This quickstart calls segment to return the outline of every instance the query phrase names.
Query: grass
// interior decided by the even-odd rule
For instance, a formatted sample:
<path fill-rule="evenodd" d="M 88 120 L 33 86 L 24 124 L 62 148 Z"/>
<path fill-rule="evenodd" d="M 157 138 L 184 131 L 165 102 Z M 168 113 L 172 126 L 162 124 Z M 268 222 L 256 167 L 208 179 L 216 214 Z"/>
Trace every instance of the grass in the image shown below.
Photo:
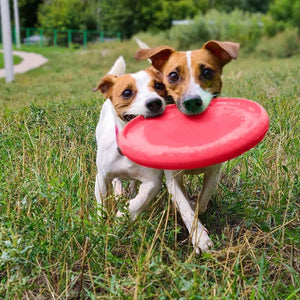
<path fill-rule="evenodd" d="M 16 65 L 22 62 L 23 59 L 19 56 L 15 55 L 13 55 L 13 64 Z M 0 53 L 0 69 L 3 68 L 4 68 L 4 55 L 1 51 Z"/>
<path fill-rule="evenodd" d="M 208 212 L 201 216 L 215 244 L 213 253 L 195 256 L 186 232 L 163 186 L 160 194 L 147 211 L 132 224 L 127 217 L 118 221 L 112 214 L 105 219 L 98 219 L 93 191 L 96 170 L 95 161 L 96 148 L 94 134 L 103 98 L 91 91 L 119 55 L 124 55 L 130 72 L 147 65 L 133 60 L 136 47 L 134 42 L 113 43 L 91 46 L 87 51 L 59 49 L 26 48 L 25 51 L 39 51 L 49 58 L 49 63 L 38 69 L 16 76 L 15 84 L 7 84 L 0 79 L 1 97 L 0 134 L 0 297 L 6 299 L 299 299 L 299 203 L 300 195 L 299 172 L 299 79 L 300 57 L 272 60 L 242 55 L 224 69 L 224 96 L 249 98 L 257 101 L 265 107 L 270 117 L 270 129 L 266 137 L 258 146 L 239 157 L 224 164 L 220 184 L 209 205 Z M 196 177 L 186 181 L 191 197 L 197 197 L 202 178 Z M 127 202 L 124 197 L 118 200 L 119 206 Z M 153 45 L 158 41 L 145 41 Z"/>

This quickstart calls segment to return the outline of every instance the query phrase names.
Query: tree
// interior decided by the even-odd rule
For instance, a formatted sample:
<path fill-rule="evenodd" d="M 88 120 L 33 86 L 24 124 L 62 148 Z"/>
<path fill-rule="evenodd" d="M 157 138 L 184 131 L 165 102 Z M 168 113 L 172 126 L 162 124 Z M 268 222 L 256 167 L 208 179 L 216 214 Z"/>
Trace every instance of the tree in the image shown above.
<path fill-rule="evenodd" d="M 143 0 L 102 0 L 100 5 L 101 9 L 101 29 L 107 31 L 117 31 L 121 32 L 123 37 L 129 38 L 136 33 L 147 30 L 156 31 L 170 28 L 173 20 L 192 18 L 200 11 L 205 12 L 209 7 L 209 0 Z"/>
<path fill-rule="evenodd" d="M 264 13 L 268 11 L 269 5 L 270 0 L 212 0 L 211 3 L 212 7 L 217 9 L 223 11 L 229 12 L 234 10 L 235 9 L 239 9 L 244 11 L 255 12 L 260 12 Z"/>
<path fill-rule="evenodd" d="M 43 0 L 18 0 L 19 13 L 20 21 L 20 26 L 23 27 L 35 27 L 37 24 L 38 19 L 37 18 L 37 13 L 39 5 L 43 3 Z M 13 8 L 13 0 L 11 0 L 10 7 L 12 11 Z"/>
<path fill-rule="evenodd" d="M 275 0 L 274 4 L 270 6 L 270 13 L 273 18 L 277 21 L 282 21 L 294 26 L 296 26 L 300 29 L 300 0 Z"/>
<path fill-rule="evenodd" d="M 46 1 L 39 7 L 38 14 L 38 20 L 41 27 L 45 28 L 68 29 L 91 29 L 89 30 L 97 29 L 98 16 L 97 13 L 97 0 L 49 0 L 51 1 Z"/>
<path fill-rule="evenodd" d="M 143 0 L 145 1 L 137 0 L 102 0 L 100 6 L 100 13 L 101 17 L 100 22 L 101 26 L 101 30 L 108 31 L 114 31 L 121 32 L 123 37 L 129 38 L 136 33 L 142 31 L 146 31 L 157 19 L 156 11 L 161 11 L 162 7 L 161 1 L 157 0 Z"/>

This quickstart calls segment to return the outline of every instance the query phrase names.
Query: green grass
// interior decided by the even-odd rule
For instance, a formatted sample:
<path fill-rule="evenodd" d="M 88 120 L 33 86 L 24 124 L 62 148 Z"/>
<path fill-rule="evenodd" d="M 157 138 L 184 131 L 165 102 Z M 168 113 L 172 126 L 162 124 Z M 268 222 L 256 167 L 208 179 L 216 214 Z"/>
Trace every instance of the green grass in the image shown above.
<path fill-rule="evenodd" d="M 16 65 L 22 62 L 23 59 L 19 56 L 15 55 L 13 55 L 13 61 L 14 65 Z M 1 51 L 0 53 L 0 69 L 3 68 L 4 68 L 4 55 Z"/>
<path fill-rule="evenodd" d="M 33 49 L 49 57 L 49 62 L 40 68 L 17 76 L 13 85 L 0 80 L 0 220 L 0 297 L 6 299 L 241 299 L 296 299 L 299 295 L 299 203 L 300 195 L 299 172 L 299 97 L 299 79 L 300 57 L 270 60 L 242 55 L 224 69 L 224 96 L 250 98 L 265 106 L 270 118 L 270 129 L 266 137 L 258 146 L 239 157 L 224 164 L 220 184 L 209 205 L 208 212 L 201 216 L 215 244 L 213 252 L 199 257 L 195 256 L 186 232 L 168 196 L 165 186 L 150 208 L 132 224 L 127 217 L 119 220 L 112 216 L 101 220 L 97 215 L 93 192 L 96 169 L 95 162 L 96 148 L 94 134 L 103 99 L 100 94 L 90 92 L 119 55 L 124 55 L 129 71 L 135 71 L 147 65 L 132 59 L 136 49 L 134 42 L 95 45 L 86 51 L 71 51 L 64 49 Z M 202 178 L 196 177 L 187 181 L 190 197 L 197 197 Z M 126 201 L 125 197 L 118 201 L 119 205 Z M 152 45 L 161 41 L 152 41 Z"/>

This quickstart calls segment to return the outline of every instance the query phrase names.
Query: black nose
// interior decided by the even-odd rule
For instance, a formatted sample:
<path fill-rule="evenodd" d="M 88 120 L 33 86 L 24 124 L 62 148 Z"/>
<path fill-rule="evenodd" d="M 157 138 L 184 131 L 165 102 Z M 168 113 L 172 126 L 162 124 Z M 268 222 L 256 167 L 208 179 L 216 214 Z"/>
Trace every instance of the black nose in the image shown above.
<path fill-rule="evenodd" d="M 146 106 L 149 110 L 150 111 L 154 113 L 155 113 L 159 112 L 162 106 L 162 100 L 158 98 L 153 98 L 155 99 L 150 99 L 146 101 Z"/>
<path fill-rule="evenodd" d="M 201 112 L 202 111 L 202 107 L 203 103 L 202 99 L 198 97 L 194 97 L 196 98 L 187 99 L 183 101 L 183 104 L 185 108 L 189 113 L 196 114 Z"/>

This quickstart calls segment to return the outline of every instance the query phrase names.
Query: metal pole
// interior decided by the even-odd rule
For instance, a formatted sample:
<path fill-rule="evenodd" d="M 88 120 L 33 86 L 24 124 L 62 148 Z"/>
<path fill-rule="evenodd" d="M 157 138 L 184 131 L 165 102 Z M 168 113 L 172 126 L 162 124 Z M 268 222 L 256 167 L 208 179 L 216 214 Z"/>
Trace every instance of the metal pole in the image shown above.
<path fill-rule="evenodd" d="M 16 45 L 19 50 L 20 48 L 20 32 L 19 15 L 18 4 L 18 0 L 14 0 L 14 13 L 15 29 L 15 35 Z"/>
<path fill-rule="evenodd" d="M 6 83 L 14 81 L 13 62 L 12 44 L 11 33 L 10 11 L 9 10 L 9 1 L 7 0 L 0 0 L 1 2 L 1 13 L 2 33 L 3 39 L 4 59 L 5 71 L 6 79 Z"/>

